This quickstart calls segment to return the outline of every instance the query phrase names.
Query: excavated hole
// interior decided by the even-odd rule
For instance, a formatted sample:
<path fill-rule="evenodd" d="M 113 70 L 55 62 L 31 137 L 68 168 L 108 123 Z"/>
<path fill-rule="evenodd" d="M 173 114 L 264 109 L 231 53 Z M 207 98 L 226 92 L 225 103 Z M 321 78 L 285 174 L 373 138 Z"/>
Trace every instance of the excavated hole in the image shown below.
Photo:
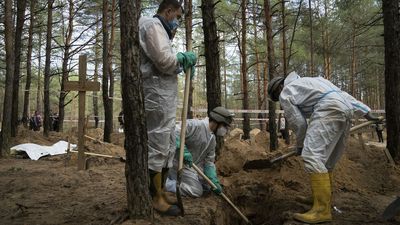
<path fill-rule="evenodd" d="M 290 209 L 290 205 L 282 199 L 282 193 L 273 189 L 273 184 L 267 184 L 257 183 L 228 189 L 227 194 L 233 202 L 252 223 L 254 225 L 274 225 L 283 224 L 288 217 L 288 210 Z M 215 223 L 217 225 L 246 225 L 245 221 L 225 202 L 223 207 L 219 207 L 220 209 L 217 213 Z"/>

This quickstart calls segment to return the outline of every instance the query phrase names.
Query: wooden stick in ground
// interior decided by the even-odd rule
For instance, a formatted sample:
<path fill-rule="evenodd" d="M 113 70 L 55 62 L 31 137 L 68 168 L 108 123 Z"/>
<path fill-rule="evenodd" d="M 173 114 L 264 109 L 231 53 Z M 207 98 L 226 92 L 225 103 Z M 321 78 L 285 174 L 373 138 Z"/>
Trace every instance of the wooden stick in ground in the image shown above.
<path fill-rule="evenodd" d="M 180 186 L 182 174 L 183 166 L 183 159 L 184 153 L 185 139 L 186 127 L 188 108 L 189 91 L 190 83 L 190 77 L 191 69 L 189 68 L 186 72 L 185 87 L 184 94 L 184 98 L 182 114 L 182 119 L 180 135 L 180 142 L 179 159 L 176 188 L 177 200 L 179 208 L 180 206 L 182 216 L 184 216 L 184 211 L 182 199 L 180 191 Z"/>
<path fill-rule="evenodd" d="M 233 208 L 243 219 L 247 224 L 251 224 L 251 223 L 248 219 L 235 205 L 224 193 L 221 193 L 222 198 L 226 200 Z M 213 190 L 218 188 L 216 186 L 195 164 L 192 164 L 192 166 L 201 177 L 206 180 L 209 185 L 211 186 Z"/>

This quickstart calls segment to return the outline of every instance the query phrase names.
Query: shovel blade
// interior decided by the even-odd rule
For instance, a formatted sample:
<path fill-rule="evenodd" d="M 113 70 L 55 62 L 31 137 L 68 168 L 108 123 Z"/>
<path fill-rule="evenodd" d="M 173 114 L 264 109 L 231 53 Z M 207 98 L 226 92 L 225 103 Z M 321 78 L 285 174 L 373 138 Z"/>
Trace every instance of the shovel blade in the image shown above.
<path fill-rule="evenodd" d="M 397 197 L 392 203 L 387 206 L 383 214 L 383 219 L 387 220 L 391 219 L 400 213 L 400 197 Z"/>
<path fill-rule="evenodd" d="M 256 160 L 247 161 L 244 165 L 243 168 L 245 170 L 258 169 L 262 169 L 269 168 L 273 165 L 272 164 L 270 160 L 271 159 L 258 159 Z"/>

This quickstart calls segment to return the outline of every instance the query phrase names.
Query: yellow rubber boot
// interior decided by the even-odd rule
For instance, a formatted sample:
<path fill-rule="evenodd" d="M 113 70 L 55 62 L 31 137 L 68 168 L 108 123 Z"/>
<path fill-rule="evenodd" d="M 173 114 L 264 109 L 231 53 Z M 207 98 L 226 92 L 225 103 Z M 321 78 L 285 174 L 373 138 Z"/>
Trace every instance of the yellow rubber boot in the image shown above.
<path fill-rule="evenodd" d="M 313 203 L 313 196 L 296 196 L 295 200 L 298 202 L 299 202 L 303 204 L 312 205 Z M 329 172 L 329 176 L 331 185 L 332 195 L 332 199 L 333 197 L 334 187 L 334 183 L 333 172 Z M 333 200 L 332 201 L 333 203 Z"/>
<path fill-rule="evenodd" d="M 294 219 L 307 223 L 312 223 L 312 224 L 316 223 L 327 222 L 332 221 L 331 208 L 331 185 L 330 178 L 328 173 L 315 173 L 311 175 L 311 183 L 314 201 L 312 209 L 307 212 L 303 214 L 297 213 L 294 214 Z"/>
<path fill-rule="evenodd" d="M 150 171 L 150 176 L 151 180 L 150 189 L 151 194 L 153 203 L 153 208 L 161 214 L 163 215 L 172 216 L 178 216 L 182 213 L 181 212 L 178 206 L 169 204 L 165 199 L 163 195 L 162 186 L 162 176 L 161 172 Z"/>
<path fill-rule="evenodd" d="M 165 189 L 165 185 L 168 175 L 169 168 L 163 168 L 162 171 L 162 193 L 163 197 L 166 201 L 168 203 L 172 205 L 176 205 L 178 201 L 177 200 L 176 193 L 166 191 Z"/>

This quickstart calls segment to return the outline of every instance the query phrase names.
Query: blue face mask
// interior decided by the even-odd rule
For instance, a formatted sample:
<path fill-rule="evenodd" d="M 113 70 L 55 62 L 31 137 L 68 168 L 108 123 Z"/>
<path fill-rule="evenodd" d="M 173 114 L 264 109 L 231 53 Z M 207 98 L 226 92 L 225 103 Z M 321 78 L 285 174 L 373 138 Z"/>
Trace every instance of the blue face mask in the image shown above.
<path fill-rule="evenodd" d="M 168 22 L 168 24 L 171 30 L 172 31 L 178 28 L 179 26 L 179 22 L 177 18 L 176 18 L 173 20 Z"/>

